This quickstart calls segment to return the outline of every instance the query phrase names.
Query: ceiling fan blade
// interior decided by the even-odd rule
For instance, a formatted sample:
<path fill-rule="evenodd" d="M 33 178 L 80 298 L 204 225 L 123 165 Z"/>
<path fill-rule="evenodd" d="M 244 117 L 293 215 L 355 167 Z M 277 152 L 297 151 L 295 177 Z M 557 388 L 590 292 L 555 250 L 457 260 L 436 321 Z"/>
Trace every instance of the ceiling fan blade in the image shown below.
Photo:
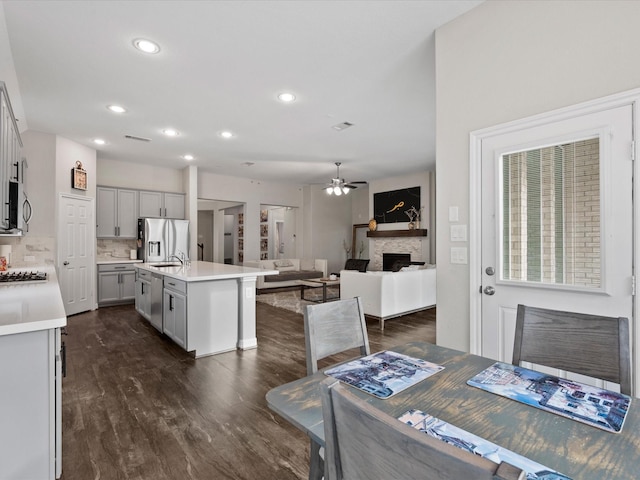
<path fill-rule="evenodd" d="M 346 187 L 350 189 L 354 189 L 358 188 L 357 186 L 352 183 L 348 183 L 344 185 Z M 353 183 L 358 183 L 356 182 L 355 182 Z"/>
<path fill-rule="evenodd" d="M 369 182 L 365 181 L 353 181 L 348 183 L 352 184 L 366 184 Z"/>

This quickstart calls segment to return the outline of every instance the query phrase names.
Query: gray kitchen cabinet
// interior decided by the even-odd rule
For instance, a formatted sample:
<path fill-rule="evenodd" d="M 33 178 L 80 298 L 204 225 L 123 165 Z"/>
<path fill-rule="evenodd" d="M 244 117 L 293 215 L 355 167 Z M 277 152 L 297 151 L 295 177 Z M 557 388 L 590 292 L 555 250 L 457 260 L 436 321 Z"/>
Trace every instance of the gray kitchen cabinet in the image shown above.
<path fill-rule="evenodd" d="M 185 219 L 185 195 L 181 193 L 162 192 L 152 191 L 139 191 L 139 217 L 156 218 L 162 218 Z"/>
<path fill-rule="evenodd" d="M 0 479 L 32 479 L 53 480 L 61 476 L 62 432 L 62 354 L 59 328 L 50 329 L 0 336 L 0 378 L 2 382 L 2 397 L 0 413 L 0 423 L 2 430 L 0 437 Z"/>
<path fill-rule="evenodd" d="M 137 276 L 135 289 L 135 307 L 139 314 L 143 316 L 147 320 L 151 321 L 151 273 L 143 270 L 137 269 L 136 274 Z"/>
<path fill-rule="evenodd" d="M 163 332 L 184 349 L 187 349 L 187 297 L 186 282 L 173 279 L 174 278 L 164 277 L 163 304 Z"/>
<path fill-rule="evenodd" d="M 136 294 L 135 282 L 136 278 L 135 270 L 132 264 L 110 264 L 106 265 L 98 265 L 98 306 L 118 304 L 134 303 Z"/>
<path fill-rule="evenodd" d="M 97 187 L 96 216 L 97 221 L 96 232 L 97 238 L 137 238 L 137 227 L 138 193 L 136 190 L 123 189 L 108 187 Z"/>
<path fill-rule="evenodd" d="M 9 220 L 9 202 L 10 182 L 15 182 L 14 186 L 21 181 L 19 170 L 21 166 L 22 143 L 4 82 L 0 82 L 0 228 L 5 229 L 13 228 Z M 20 197 L 17 201 L 23 202 Z"/>

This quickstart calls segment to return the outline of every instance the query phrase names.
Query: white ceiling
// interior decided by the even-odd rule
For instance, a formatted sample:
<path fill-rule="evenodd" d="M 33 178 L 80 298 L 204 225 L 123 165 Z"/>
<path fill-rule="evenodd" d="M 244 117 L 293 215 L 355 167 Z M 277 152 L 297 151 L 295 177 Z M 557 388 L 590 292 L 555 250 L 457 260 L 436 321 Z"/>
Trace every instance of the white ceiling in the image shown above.
<path fill-rule="evenodd" d="M 298 184 L 325 182 L 335 175 L 334 161 L 342 161 L 341 174 L 347 181 L 370 180 L 435 169 L 434 29 L 477 5 L 480 1 L 124 1 L 19 1 L 2 2 L 19 91 L 9 93 L 20 98 L 25 118 L 21 119 L 21 128 L 57 134 L 98 150 L 98 159 L 110 159 L 181 168 L 188 164 L 180 155 L 192 153 L 199 168 L 219 174 Z M 144 55 L 133 48 L 132 41 L 140 36 L 159 43 L 162 51 L 156 55 Z M 294 92 L 298 99 L 290 105 L 277 102 L 277 94 L 284 91 Z M 105 107 L 116 103 L 129 109 L 125 115 L 115 115 Z M 160 131 L 170 126 L 181 132 L 177 138 L 166 138 Z M 228 141 L 219 137 L 218 133 L 227 128 L 237 135 Z M 355 126 L 338 132 L 332 126 L 347 121 Z M 149 143 L 125 139 L 124 134 L 152 139 Z M 98 136 L 108 142 L 100 148 L 91 142 Z"/>

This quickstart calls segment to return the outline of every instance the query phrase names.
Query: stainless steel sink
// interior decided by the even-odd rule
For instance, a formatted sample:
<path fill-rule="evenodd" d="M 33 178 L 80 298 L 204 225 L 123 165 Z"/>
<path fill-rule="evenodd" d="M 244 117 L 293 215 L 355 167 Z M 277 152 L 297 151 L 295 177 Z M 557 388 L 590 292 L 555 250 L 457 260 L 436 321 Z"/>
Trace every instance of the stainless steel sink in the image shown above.
<path fill-rule="evenodd" d="M 164 263 L 153 263 L 149 264 L 150 266 L 158 268 L 177 267 L 183 266 L 179 263 L 173 262 L 166 262 Z"/>

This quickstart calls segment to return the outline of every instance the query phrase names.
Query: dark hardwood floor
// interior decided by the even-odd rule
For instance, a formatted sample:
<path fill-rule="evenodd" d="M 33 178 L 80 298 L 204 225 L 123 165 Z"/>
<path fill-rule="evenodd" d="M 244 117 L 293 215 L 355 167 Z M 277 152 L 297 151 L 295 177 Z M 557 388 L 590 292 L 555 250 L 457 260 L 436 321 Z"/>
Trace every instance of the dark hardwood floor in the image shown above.
<path fill-rule="evenodd" d="M 196 360 L 160 334 L 135 312 L 133 306 L 108 307 L 70 317 L 64 342 L 67 348 L 67 376 L 63 380 L 63 480 L 85 480 L 138 479 L 142 480 L 215 479 L 277 480 L 304 479 L 308 476 L 308 438 L 268 408 L 265 399 L 267 391 L 276 386 L 304 376 L 306 372 L 302 316 L 257 302 L 258 349 L 225 353 Z M 435 341 L 435 308 L 386 322 L 384 334 L 380 332 L 377 321 L 367 320 L 372 353 L 410 340 Z M 340 355 L 326 363 L 344 360 L 349 355 Z"/>

